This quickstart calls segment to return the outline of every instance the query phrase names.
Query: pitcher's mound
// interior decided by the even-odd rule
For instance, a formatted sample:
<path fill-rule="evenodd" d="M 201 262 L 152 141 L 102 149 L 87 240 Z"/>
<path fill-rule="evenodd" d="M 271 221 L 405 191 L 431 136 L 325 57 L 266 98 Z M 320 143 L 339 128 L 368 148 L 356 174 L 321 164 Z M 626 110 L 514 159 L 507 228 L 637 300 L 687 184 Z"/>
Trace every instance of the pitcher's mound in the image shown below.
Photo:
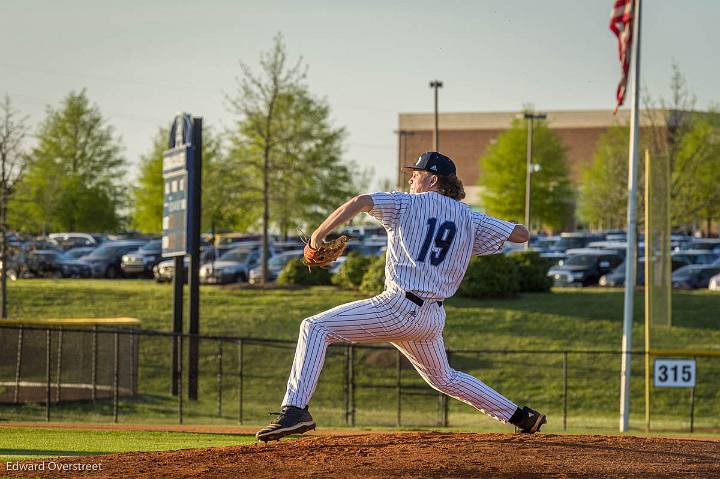
<path fill-rule="evenodd" d="M 102 463 L 102 471 L 94 473 L 81 473 L 83 477 L 155 478 L 160 477 L 280 478 L 317 477 L 346 478 L 351 477 L 374 478 L 401 477 L 572 477 L 581 476 L 604 477 L 686 477 L 691 476 L 720 477 L 720 442 L 705 440 L 687 440 L 656 437 L 492 434 L 414 432 L 391 434 L 386 433 L 340 436 L 313 436 L 255 445 L 145 453 L 131 453 L 57 459 L 57 463 Z M 67 477 L 67 473 L 46 471 L 41 476 Z"/>

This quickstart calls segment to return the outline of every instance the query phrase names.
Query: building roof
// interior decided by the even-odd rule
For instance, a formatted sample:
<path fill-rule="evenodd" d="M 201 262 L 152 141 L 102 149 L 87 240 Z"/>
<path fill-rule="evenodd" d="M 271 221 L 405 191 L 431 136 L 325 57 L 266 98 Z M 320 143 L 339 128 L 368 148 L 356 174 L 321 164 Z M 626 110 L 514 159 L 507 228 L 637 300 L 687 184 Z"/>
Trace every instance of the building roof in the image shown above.
<path fill-rule="evenodd" d="M 611 109 L 606 110 L 596 110 L 546 111 L 550 128 L 606 128 L 615 124 L 628 125 L 630 120 L 630 110 L 621 110 L 615 115 Z M 513 120 L 523 113 L 516 111 L 508 112 L 444 112 L 439 114 L 439 129 L 444 130 L 503 130 L 508 128 Z M 434 126 L 434 113 L 399 113 L 399 129 L 412 131 L 417 130 L 432 130 Z M 647 116 L 641 113 L 641 126 L 651 126 Z"/>

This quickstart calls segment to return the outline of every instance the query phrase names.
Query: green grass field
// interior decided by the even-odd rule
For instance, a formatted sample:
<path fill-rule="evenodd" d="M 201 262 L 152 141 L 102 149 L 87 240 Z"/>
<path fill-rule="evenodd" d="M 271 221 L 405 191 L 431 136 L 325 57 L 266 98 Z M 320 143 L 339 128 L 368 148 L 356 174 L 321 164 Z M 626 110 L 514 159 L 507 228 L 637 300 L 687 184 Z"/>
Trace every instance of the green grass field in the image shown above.
<path fill-rule="evenodd" d="M 507 300 L 449 299 L 445 335 L 447 349 L 551 351 L 543 354 L 521 353 L 460 353 L 451 356 L 451 364 L 457 369 L 468 371 L 520 404 L 528 404 L 549 414 L 548 431 L 562 431 L 563 397 L 562 350 L 619 350 L 622 331 L 623 290 L 585 289 L 523 295 Z M 133 316 L 142 319 L 144 329 L 171 330 L 171 287 L 146 281 L 58 280 L 26 280 L 9 285 L 9 311 L 12 318 Z M 331 288 L 257 290 L 202 287 L 201 292 L 201 333 L 295 341 L 301 319 L 344 302 L 363 298 L 359 293 Z M 570 353 L 567 358 L 567 419 L 568 431 L 615 430 L 617 426 L 620 355 Z M 141 339 L 140 398 L 120 400 L 120 422 L 167 423 L 177 421 L 177 400 L 169 394 L 169 338 L 147 337 Z M 720 294 L 708 290 L 676 293 L 673 297 L 673 326 L 655 329 L 655 346 L 720 351 Z M 243 415 L 246 424 L 266 423 L 268 411 L 276 410 L 281 401 L 294 347 L 277 348 L 245 344 Z M 395 352 L 358 348 L 356 355 L 356 424 L 363 426 L 394 426 L 396 417 Z M 222 413 L 217 415 L 217 342 L 208 341 L 201 344 L 200 401 L 185 402 L 185 423 L 237 424 L 238 413 L 237 346 L 226 344 L 223 357 Z M 345 425 L 343 393 L 343 347 L 331 348 L 312 405 L 313 414 L 322 426 Z M 695 427 L 707 430 L 720 427 L 720 359 L 698 359 L 698 386 L 695 392 Z M 415 372 L 403 366 L 402 387 L 417 386 L 419 394 L 404 393 L 401 399 L 403 424 L 412 427 L 433 427 L 438 421 L 438 395 L 424 385 Z M 690 398 L 688 390 L 655 390 L 653 398 L 653 428 L 680 431 L 689 427 Z M 53 407 L 53 421 L 111 421 L 112 407 L 109 401 L 66 403 Z M 469 407 L 451 399 L 449 404 L 450 426 L 478 430 L 507 430 Z M 631 425 L 637 430 L 644 428 L 643 357 L 633 358 L 632 412 Z M 43 420 L 43 404 L 0 406 L 0 420 Z M 636 297 L 633 345 L 642 350 L 642 291 Z M 13 364 L 0 365 L 0 381 L 12 379 Z"/>
<path fill-rule="evenodd" d="M 136 451 L 154 451 L 212 447 L 256 443 L 255 437 L 247 435 L 171 432 L 99 430 L 83 429 L 0 428 L 0 464 L 8 461 L 29 460 L 62 456 L 81 456 Z"/>

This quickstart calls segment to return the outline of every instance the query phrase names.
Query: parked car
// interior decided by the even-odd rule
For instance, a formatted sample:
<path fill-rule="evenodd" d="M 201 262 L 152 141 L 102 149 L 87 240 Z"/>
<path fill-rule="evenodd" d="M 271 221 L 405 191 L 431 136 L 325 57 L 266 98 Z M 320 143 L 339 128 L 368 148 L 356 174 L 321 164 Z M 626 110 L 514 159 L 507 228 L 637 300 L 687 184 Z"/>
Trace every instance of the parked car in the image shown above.
<path fill-rule="evenodd" d="M 65 256 L 62 252 L 54 250 L 34 250 L 28 254 L 26 262 L 26 270 L 31 276 L 38 277 L 63 278 L 65 277 L 84 278 L 92 277 L 92 271 L 90 265 L 84 261 Z"/>
<path fill-rule="evenodd" d="M 62 250 L 66 250 L 79 247 L 97 247 L 100 242 L 95 236 L 87 233 L 53 233 L 48 235 L 48 239 Z"/>
<path fill-rule="evenodd" d="M 92 246 L 86 247 L 78 247 L 67 250 L 64 252 L 64 256 L 69 259 L 79 259 L 93 252 L 97 248 Z"/>
<path fill-rule="evenodd" d="M 551 267 L 556 265 L 567 258 L 567 255 L 563 252 L 543 252 L 539 254 L 541 258 L 547 261 L 548 266 Z"/>
<path fill-rule="evenodd" d="M 720 247 L 720 238 L 693 238 L 685 245 L 686 249 L 693 250 L 697 250 L 712 251 L 716 248 Z"/>
<path fill-rule="evenodd" d="M 175 263 L 175 257 L 158 262 L 153 268 L 153 274 L 155 281 L 159 283 L 166 282 L 172 282 L 174 277 Z M 187 255 L 184 259 L 184 279 L 187 281 L 190 258 Z"/>
<path fill-rule="evenodd" d="M 151 240 L 136 251 L 130 252 L 122 256 L 121 263 L 121 269 L 125 275 L 149 276 L 153 277 L 153 267 L 162 260 L 162 255 L 161 240 Z"/>
<path fill-rule="evenodd" d="M 217 260 L 201 265 L 199 273 L 201 283 L 212 284 L 223 284 L 237 282 L 244 282 L 248 280 L 250 270 L 254 267 L 257 266 L 261 259 L 261 248 L 257 247 L 253 248 L 240 247 L 232 250 L 224 254 Z M 270 251 L 271 258 L 273 255 L 274 251 Z"/>
<path fill-rule="evenodd" d="M 375 223 L 371 224 L 348 226 L 345 227 L 340 230 L 341 234 L 347 234 L 351 239 L 363 241 L 363 242 L 371 239 L 375 240 L 385 238 L 387 238 L 387 232 L 383 226 L 379 224 Z"/>
<path fill-rule="evenodd" d="M 621 256 L 616 252 L 605 250 L 583 249 L 567 250 L 568 257 L 549 269 L 547 275 L 553 279 L 555 286 L 590 286 L 598 283 L 600 277 L 617 267 L 623 260 Z"/>
<path fill-rule="evenodd" d="M 175 258 L 171 258 L 164 260 L 162 259 L 152 267 L 153 276 L 156 282 L 172 282 L 174 275 L 174 269 Z M 201 267 L 205 262 L 214 261 L 216 253 L 221 253 L 225 251 L 224 247 L 214 248 L 212 246 L 205 248 L 201 248 L 201 255 L 200 259 Z M 184 282 L 187 282 L 189 268 L 190 258 L 189 256 L 184 256 Z"/>
<path fill-rule="evenodd" d="M 82 257 L 81 259 L 91 264 L 93 277 L 106 278 L 117 278 L 122 276 L 121 262 L 123 255 L 136 250 L 146 244 L 146 240 L 123 240 L 119 241 L 113 241 L 104 243 L 88 255 Z"/>
<path fill-rule="evenodd" d="M 559 239 L 559 236 L 534 236 L 530 238 L 529 249 L 538 252 L 540 254 L 553 251 L 551 249 Z"/>
<path fill-rule="evenodd" d="M 619 287 L 624 286 L 625 280 L 625 274 L 626 262 L 624 261 L 611 272 L 601 277 L 598 284 L 601 286 L 610 287 Z M 645 279 L 645 257 L 640 257 L 638 261 L 638 265 L 636 270 L 637 274 L 637 279 L 636 284 L 640 286 L 644 285 Z M 679 259 L 673 259 L 671 262 L 671 271 L 675 271 L 681 267 L 689 265 L 688 263 Z"/>
<path fill-rule="evenodd" d="M 303 257 L 303 250 L 299 249 L 279 253 L 268 260 L 268 281 L 275 281 L 282 270 L 290 260 Z M 261 282 L 262 272 L 261 266 L 256 266 L 249 271 L 248 282 L 252 284 L 258 284 Z"/>
<path fill-rule="evenodd" d="M 560 238 L 547 249 L 550 251 L 554 251 L 563 252 L 569 249 L 584 248 L 591 242 L 596 241 L 600 241 L 604 238 L 599 235 L 590 234 L 582 232 L 564 232 L 566 233 L 561 233 Z"/>
<path fill-rule="evenodd" d="M 352 240 L 347 243 L 347 245 L 343 255 L 346 256 L 350 253 L 355 253 L 364 256 L 368 256 L 380 254 L 383 248 L 388 243 L 385 241 L 371 241 L 361 242 Z"/>
<path fill-rule="evenodd" d="M 708 265 L 713 263 L 718 260 L 718 256 L 707 250 L 683 250 L 672 253 L 672 258 L 685 261 L 689 264 L 701 264 Z"/>
<path fill-rule="evenodd" d="M 709 281 L 708 288 L 711 290 L 720 291 L 720 274 L 713 276 Z"/>
<path fill-rule="evenodd" d="M 24 258 L 24 254 L 11 254 L 13 253 L 7 255 L 7 263 L 8 267 L 6 275 L 9 280 L 14 281 L 21 277 L 26 266 Z M 0 272 L 4 267 L 2 260 L 0 260 Z"/>
<path fill-rule="evenodd" d="M 710 280 L 712 277 L 720 273 L 720 266 L 694 264 L 680 268 L 672 273 L 672 287 L 680 289 L 689 289 L 708 288 Z"/>

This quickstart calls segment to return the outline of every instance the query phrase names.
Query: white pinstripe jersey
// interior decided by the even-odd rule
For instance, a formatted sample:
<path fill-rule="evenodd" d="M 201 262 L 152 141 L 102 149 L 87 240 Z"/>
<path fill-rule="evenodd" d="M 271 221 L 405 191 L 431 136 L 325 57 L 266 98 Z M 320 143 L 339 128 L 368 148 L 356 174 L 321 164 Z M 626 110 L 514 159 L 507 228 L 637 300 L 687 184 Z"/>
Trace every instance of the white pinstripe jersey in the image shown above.
<path fill-rule="evenodd" d="M 399 192 L 385 193 L 379 192 L 371 195 L 374 204 L 370 214 L 381 222 L 388 233 L 387 258 L 385 272 L 385 288 L 390 291 L 397 290 L 410 291 L 425 299 L 441 300 L 454 294 L 462 281 L 472 255 L 487 255 L 501 252 L 504 244 L 514 229 L 515 224 L 472 211 L 468 205 L 434 192 L 411 194 Z"/>

